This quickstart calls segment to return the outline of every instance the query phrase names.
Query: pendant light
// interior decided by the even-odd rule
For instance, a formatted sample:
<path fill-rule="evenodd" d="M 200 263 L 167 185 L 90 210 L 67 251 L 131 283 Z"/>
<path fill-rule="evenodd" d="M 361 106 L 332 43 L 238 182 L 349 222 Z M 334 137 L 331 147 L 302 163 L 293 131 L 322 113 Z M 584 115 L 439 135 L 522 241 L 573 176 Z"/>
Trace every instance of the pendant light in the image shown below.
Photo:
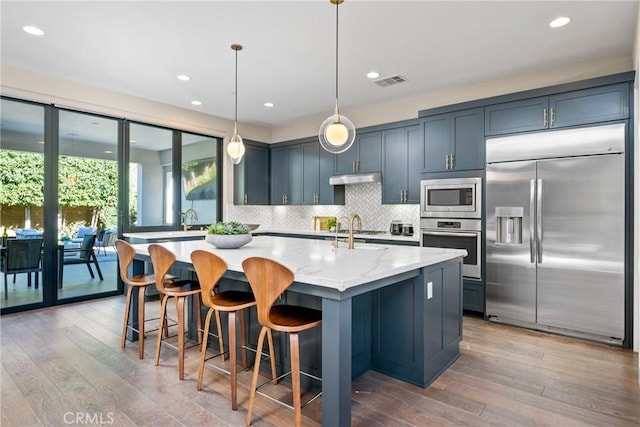
<path fill-rule="evenodd" d="M 319 140 L 322 148 L 331 153 L 340 153 L 349 149 L 354 142 L 356 133 L 354 125 L 347 117 L 340 115 L 338 105 L 338 6 L 345 0 L 330 0 L 331 3 L 336 5 L 336 67 L 335 90 L 335 107 L 334 114 L 327 118 L 321 125 L 319 131 Z"/>
<path fill-rule="evenodd" d="M 237 61 L 237 57 L 238 51 L 243 49 L 242 45 L 236 44 L 232 44 L 231 47 L 235 52 L 235 102 L 234 125 L 234 132 L 227 146 L 227 152 L 229 155 L 233 164 L 238 164 L 240 163 L 245 152 L 245 149 L 242 138 L 238 133 L 237 128 L 237 68 L 238 70 Z"/>

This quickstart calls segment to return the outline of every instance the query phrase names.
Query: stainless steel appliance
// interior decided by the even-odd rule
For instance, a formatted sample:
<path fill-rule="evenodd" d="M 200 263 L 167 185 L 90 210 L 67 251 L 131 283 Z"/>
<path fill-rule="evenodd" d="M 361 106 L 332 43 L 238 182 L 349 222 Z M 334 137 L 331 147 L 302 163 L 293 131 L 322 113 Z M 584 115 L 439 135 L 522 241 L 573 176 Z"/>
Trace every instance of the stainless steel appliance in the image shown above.
<path fill-rule="evenodd" d="M 420 244 L 424 247 L 435 247 L 461 249 L 467 249 L 467 255 L 463 260 L 463 277 L 479 280 L 482 277 L 481 262 L 482 234 L 481 229 L 481 220 L 477 219 L 433 218 L 421 218 L 420 223 Z"/>
<path fill-rule="evenodd" d="M 424 218 L 429 217 L 477 218 L 481 219 L 482 179 L 478 177 L 471 178 L 453 178 L 421 180 L 421 193 L 420 216 Z"/>
<path fill-rule="evenodd" d="M 390 234 L 393 235 L 402 235 L 402 227 L 403 223 L 401 221 L 397 220 L 392 220 L 390 226 Z"/>
<path fill-rule="evenodd" d="M 486 314 L 492 320 L 619 344 L 624 340 L 625 198 L 625 124 L 610 125 L 486 139 L 486 168 Z"/>

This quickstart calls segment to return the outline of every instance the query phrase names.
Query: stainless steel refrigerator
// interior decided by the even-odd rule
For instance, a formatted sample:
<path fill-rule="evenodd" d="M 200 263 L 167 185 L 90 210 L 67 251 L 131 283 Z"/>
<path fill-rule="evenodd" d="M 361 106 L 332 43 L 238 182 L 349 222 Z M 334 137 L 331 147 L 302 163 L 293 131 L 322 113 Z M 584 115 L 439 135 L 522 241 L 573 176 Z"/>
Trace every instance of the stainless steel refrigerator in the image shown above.
<path fill-rule="evenodd" d="M 601 126 L 486 139 L 486 313 L 490 320 L 589 338 L 605 342 L 622 343 L 624 338 L 625 202 L 625 124 Z"/>

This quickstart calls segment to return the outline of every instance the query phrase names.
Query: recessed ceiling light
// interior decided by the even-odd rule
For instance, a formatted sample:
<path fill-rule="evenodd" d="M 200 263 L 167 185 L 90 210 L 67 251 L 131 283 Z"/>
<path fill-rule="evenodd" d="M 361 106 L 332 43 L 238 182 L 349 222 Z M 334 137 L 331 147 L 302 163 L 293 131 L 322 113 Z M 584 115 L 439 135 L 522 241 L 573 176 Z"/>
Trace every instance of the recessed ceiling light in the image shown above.
<path fill-rule="evenodd" d="M 366 76 L 367 78 L 372 79 L 378 78 L 380 75 L 379 73 L 375 71 L 372 71 L 366 74 Z"/>
<path fill-rule="evenodd" d="M 111 154 L 114 153 L 110 150 L 106 150 L 105 149 L 104 154 Z"/>
<path fill-rule="evenodd" d="M 266 107 L 270 107 L 268 108 L 274 107 L 274 104 L 271 102 L 265 102 L 264 105 Z"/>
<path fill-rule="evenodd" d="M 549 23 L 549 26 L 553 28 L 558 28 L 567 25 L 571 20 L 571 18 L 567 17 L 558 17 Z"/>
<path fill-rule="evenodd" d="M 193 100 L 192 102 L 191 100 L 191 104 L 197 106 L 203 105 L 202 104 L 202 102 L 197 100 Z"/>
<path fill-rule="evenodd" d="M 32 35 L 39 36 L 45 35 L 44 34 L 44 32 L 40 29 L 34 26 L 24 26 L 22 30 Z"/>
<path fill-rule="evenodd" d="M 38 144 L 45 144 L 45 141 L 41 140 L 42 141 L 38 141 Z"/>
<path fill-rule="evenodd" d="M 183 81 L 189 81 L 190 79 L 190 77 L 189 76 L 184 74 L 179 74 L 181 75 L 177 75 L 177 79 Z"/>

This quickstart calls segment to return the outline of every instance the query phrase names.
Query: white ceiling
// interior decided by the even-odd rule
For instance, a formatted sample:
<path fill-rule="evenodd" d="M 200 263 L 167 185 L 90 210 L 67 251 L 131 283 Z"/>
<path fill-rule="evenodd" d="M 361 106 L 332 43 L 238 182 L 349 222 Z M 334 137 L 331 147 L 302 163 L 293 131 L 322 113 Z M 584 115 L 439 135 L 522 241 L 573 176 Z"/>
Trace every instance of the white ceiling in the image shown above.
<path fill-rule="evenodd" d="M 325 117 L 332 113 L 335 87 L 335 7 L 327 0 L 270 1 L 67 1 L 1 1 L 1 59 L 3 63 L 229 119 L 234 117 L 234 52 L 229 48 L 233 42 L 245 45 L 238 55 L 238 121 L 268 128 L 284 127 L 302 118 Z M 380 1 L 348 0 L 339 6 L 340 86 L 340 111 L 347 115 L 350 108 L 503 78 L 618 55 L 632 55 L 638 12 L 638 1 Z M 370 70 L 379 71 L 381 78 L 401 74 L 408 82 L 382 89 L 364 76 Z M 559 15 L 571 16 L 572 22 L 566 27 L 552 30 L 547 23 Z M 38 38 L 22 32 L 23 25 L 35 25 L 46 33 Z M 191 82 L 181 82 L 175 78 L 180 73 L 191 75 Z M 196 98 L 204 104 L 196 108 L 189 103 Z M 271 110 L 262 105 L 268 100 L 276 105 Z"/>

